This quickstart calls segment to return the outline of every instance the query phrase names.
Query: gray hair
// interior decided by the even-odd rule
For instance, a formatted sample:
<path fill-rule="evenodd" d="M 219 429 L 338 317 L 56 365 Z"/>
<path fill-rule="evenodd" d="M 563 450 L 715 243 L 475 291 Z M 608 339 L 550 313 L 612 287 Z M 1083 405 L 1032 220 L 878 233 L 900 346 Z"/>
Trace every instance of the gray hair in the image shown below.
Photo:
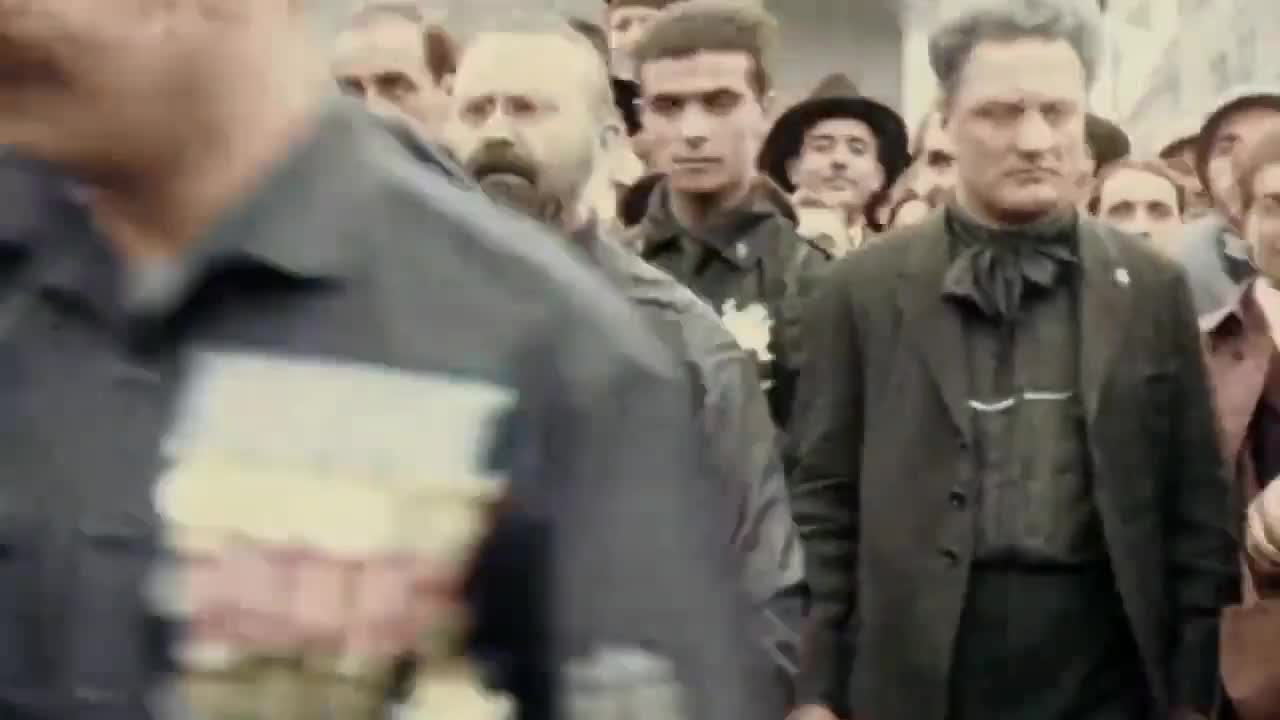
<path fill-rule="evenodd" d="M 1096 0 L 966 0 L 951 5 L 929 37 L 929 60 L 939 84 L 944 104 L 953 97 L 962 73 L 976 47 L 986 41 L 1010 41 L 1029 37 L 1066 41 L 1078 55 L 1084 67 L 1087 85 L 1091 87 L 1098 74 L 1104 48 L 1104 36 L 1101 11 Z"/>

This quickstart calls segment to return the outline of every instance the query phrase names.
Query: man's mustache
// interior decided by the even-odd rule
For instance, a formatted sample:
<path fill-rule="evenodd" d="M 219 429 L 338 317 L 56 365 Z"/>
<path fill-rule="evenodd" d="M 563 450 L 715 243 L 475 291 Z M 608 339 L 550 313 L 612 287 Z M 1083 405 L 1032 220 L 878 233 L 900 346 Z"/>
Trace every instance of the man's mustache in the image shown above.
<path fill-rule="evenodd" d="M 533 185 L 537 184 L 539 174 L 537 164 L 514 146 L 503 144 L 501 145 L 485 145 L 473 153 L 466 166 L 469 173 L 477 180 L 482 180 L 485 176 L 499 174 L 514 175 Z"/>

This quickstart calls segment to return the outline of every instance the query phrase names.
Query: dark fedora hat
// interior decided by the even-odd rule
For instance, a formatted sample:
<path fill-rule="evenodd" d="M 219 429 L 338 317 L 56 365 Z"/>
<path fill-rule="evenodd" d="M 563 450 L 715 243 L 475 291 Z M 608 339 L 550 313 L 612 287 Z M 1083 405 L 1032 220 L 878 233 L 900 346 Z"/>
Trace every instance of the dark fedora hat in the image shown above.
<path fill-rule="evenodd" d="M 859 94 L 857 86 L 845 75 L 837 73 L 824 78 L 809 97 L 791 107 L 778 117 L 765 139 L 758 158 L 758 167 L 788 193 L 795 192 L 795 187 L 788 175 L 787 164 L 800 153 L 806 132 L 823 120 L 847 118 L 865 122 L 877 139 L 878 159 L 885 173 L 885 187 L 891 185 L 909 164 L 908 135 L 905 123 L 898 113 L 883 103 Z"/>
<path fill-rule="evenodd" d="M 1112 121 L 1089 112 L 1086 117 L 1085 130 L 1086 141 L 1095 163 L 1095 174 L 1107 165 L 1128 156 L 1131 150 L 1131 143 L 1128 134 Z"/>

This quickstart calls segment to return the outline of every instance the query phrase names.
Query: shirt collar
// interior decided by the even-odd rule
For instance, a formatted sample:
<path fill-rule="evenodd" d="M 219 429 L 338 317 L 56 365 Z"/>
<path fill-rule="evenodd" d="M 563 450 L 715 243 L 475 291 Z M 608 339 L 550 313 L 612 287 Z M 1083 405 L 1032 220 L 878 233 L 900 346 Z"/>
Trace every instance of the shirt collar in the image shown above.
<path fill-rule="evenodd" d="M 351 205 L 361 181 L 372 176 L 365 169 L 369 121 L 359 109 L 344 100 L 322 110 L 308 135 L 248 194 L 245 200 L 222 217 L 179 263 L 186 282 L 171 304 L 175 310 L 213 270 L 227 266 L 246 265 L 268 269 L 286 278 L 298 280 L 342 280 L 355 266 Z M 85 296 L 95 304 L 115 305 L 120 303 L 120 264 L 93 230 L 64 242 L 39 282 L 44 289 L 57 293 Z"/>
<path fill-rule="evenodd" d="M 1222 332 L 1229 321 L 1234 320 L 1247 329 L 1266 329 L 1266 318 L 1255 296 L 1257 278 L 1239 284 L 1232 290 L 1227 303 L 1221 308 L 1201 315 L 1198 319 L 1199 328 L 1202 334 L 1213 335 Z"/>

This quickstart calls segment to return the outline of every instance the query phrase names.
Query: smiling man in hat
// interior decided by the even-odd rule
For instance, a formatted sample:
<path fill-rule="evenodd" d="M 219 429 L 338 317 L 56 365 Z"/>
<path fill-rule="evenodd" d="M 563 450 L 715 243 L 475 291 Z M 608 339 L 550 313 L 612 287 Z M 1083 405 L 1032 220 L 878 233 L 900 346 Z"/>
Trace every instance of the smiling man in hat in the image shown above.
<path fill-rule="evenodd" d="M 1241 196 L 1236 179 L 1237 171 L 1249 160 L 1258 141 L 1269 132 L 1280 128 L 1280 87 L 1247 85 L 1232 89 L 1217 102 L 1202 123 L 1195 145 L 1194 162 L 1195 173 L 1213 200 L 1215 211 L 1187 228 L 1177 248 L 1177 256 L 1187 270 L 1198 312 L 1202 314 L 1216 311 L 1228 305 L 1237 294 L 1240 285 L 1256 275 L 1249 258 L 1248 247 L 1241 234 L 1242 219 Z"/>
<path fill-rule="evenodd" d="M 865 226 L 865 212 L 878 195 L 890 187 L 909 162 L 907 130 L 901 117 L 886 105 L 861 95 L 850 79 L 842 74 L 833 74 L 822 81 L 809 98 L 793 106 L 778 118 L 765 140 L 759 159 L 759 167 L 787 192 L 795 194 L 798 206 L 813 202 L 842 212 L 852 247 L 859 245 Z"/>

